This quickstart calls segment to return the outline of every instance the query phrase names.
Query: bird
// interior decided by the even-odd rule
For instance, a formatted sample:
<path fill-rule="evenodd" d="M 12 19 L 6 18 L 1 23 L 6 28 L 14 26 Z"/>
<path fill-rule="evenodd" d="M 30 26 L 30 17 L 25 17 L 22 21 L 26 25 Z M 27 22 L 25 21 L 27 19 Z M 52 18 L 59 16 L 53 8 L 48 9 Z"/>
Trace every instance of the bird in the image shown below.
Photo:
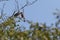
<path fill-rule="evenodd" d="M 18 12 L 13 16 L 15 17 L 19 17 L 20 19 L 23 18 L 25 23 L 25 18 L 23 14 L 23 12 Z"/>

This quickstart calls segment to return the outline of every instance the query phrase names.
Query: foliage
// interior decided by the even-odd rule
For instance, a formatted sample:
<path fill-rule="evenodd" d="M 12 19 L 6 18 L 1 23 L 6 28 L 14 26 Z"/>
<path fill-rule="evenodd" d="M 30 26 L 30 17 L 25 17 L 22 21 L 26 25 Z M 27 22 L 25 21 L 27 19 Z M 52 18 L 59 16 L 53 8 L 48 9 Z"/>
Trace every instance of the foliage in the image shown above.
<path fill-rule="evenodd" d="M 38 22 L 34 23 L 34 22 L 31 22 L 28 20 L 23 21 L 23 22 L 26 22 L 31 25 L 29 26 L 29 30 L 26 30 L 25 27 L 22 26 L 20 26 L 20 24 L 17 25 L 16 23 L 17 23 L 22 21 L 20 21 L 21 20 L 21 18 L 17 18 L 20 19 L 17 21 L 15 19 L 18 17 L 15 17 L 14 15 L 10 17 L 0 24 L 0 40 L 59 40 L 60 39 L 60 29 L 58 28 L 58 25 L 60 23 L 60 19 L 59 18 L 60 18 L 59 16 L 60 16 L 60 15 L 57 15 L 56 18 L 58 19 L 58 22 L 56 22 L 56 25 L 55 25 L 56 27 L 53 28 L 52 26 L 51 27 L 46 25 L 46 23 L 38 23 Z M 38 0 L 34 1 L 30 4 L 29 5 L 31 5 L 34 3 Z M 18 7 L 18 12 L 17 12 L 19 14 L 21 12 L 19 11 L 19 7 Z M 27 4 L 22 7 L 21 9 L 23 9 L 25 6 L 27 6 Z M 18 2 L 15 0 L 17 4 L 17 6 L 18 6 Z M 3 8 L 1 14 L 3 13 Z M 16 13 L 14 12 L 13 14 Z M 55 15 L 56 13 L 54 14 Z M 23 18 L 23 17 L 22 18 Z M 23 27 L 23 28 L 22 27 Z M 22 28 L 22 29 L 21 29 Z M 23 31 L 22 31 L 23 30 Z"/>
<path fill-rule="evenodd" d="M 24 28 L 22 32 L 20 28 L 20 31 L 18 27 L 17 31 L 15 28 L 14 30 L 15 26 L 11 25 L 9 29 L 5 29 L 8 27 L 2 28 L 0 30 L 0 40 L 9 40 L 7 39 L 14 40 L 58 40 L 60 37 L 60 30 L 58 28 L 54 28 L 46 27 L 48 26 L 44 23 L 45 24 L 39 24 L 38 22 L 36 23 L 29 23 L 30 25 L 29 29 L 30 28 L 29 30 L 24 30 Z M 5 22 L 4 21 L 4 23 L 5 23 Z M 6 21 L 6 23 L 7 23 L 7 22 Z M 11 24 L 11 23 L 10 22 L 10 24 Z M 21 27 L 22 27 L 22 26 L 21 25 Z"/>

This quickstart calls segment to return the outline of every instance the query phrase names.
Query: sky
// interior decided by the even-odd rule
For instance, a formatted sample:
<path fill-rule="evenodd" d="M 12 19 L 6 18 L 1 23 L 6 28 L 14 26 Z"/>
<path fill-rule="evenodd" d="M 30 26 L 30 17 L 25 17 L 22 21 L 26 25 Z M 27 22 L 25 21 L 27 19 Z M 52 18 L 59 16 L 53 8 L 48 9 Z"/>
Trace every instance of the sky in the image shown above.
<path fill-rule="evenodd" d="M 54 15 L 52 14 L 56 11 L 56 7 L 58 9 L 60 9 L 60 0 L 38 0 L 37 2 L 30 6 L 28 6 L 24 8 L 24 12 L 25 18 L 34 22 L 45 23 L 45 21 L 47 25 L 51 25 L 52 22 L 54 24 L 57 20 L 56 20 Z M 1 2 L 0 4 L 0 8 L 2 8 L 3 4 L 6 3 L 4 10 L 4 14 L 5 12 L 7 16 L 11 16 L 13 12 L 16 8 L 15 5 L 16 7 L 14 0 L 12 0 L 5 2 Z M 18 0 L 19 4 L 20 9 L 24 4 L 25 4 L 26 0 Z M 24 26 L 29 26 L 27 24 L 29 23 L 24 22 L 26 23 L 22 22 L 22 26 L 24 23 Z M 35 0 L 29 0 L 31 2 Z"/>

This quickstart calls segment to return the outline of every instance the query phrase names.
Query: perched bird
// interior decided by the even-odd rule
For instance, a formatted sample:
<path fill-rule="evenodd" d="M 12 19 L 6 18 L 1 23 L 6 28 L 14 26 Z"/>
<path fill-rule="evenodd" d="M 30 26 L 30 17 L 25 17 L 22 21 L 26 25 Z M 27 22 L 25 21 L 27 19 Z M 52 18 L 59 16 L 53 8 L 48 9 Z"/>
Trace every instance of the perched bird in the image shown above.
<path fill-rule="evenodd" d="M 23 12 L 18 12 L 13 16 L 16 17 L 23 18 L 24 20 L 25 23 L 25 18 L 23 14 Z"/>

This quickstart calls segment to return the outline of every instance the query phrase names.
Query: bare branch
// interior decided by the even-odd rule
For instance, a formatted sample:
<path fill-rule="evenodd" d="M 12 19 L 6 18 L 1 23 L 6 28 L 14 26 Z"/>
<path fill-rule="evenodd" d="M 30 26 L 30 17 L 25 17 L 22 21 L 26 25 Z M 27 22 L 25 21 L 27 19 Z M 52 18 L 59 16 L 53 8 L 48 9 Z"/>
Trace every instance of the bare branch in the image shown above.
<path fill-rule="evenodd" d="M 14 1 L 16 2 L 18 11 L 22 9 L 27 6 L 29 6 L 35 3 L 37 0 L 35 0 L 32 2 L 31 3 L 27 0 L 26 0 L 26 4 L 19 9 L 18 1 L 16 0 Z"/>
<path fill-rule="evenodd" d="M 34 0 L 36 1 L 30 2 L 29 1 L 28 5 L 31 5 L 38 1 L 39 0 Z"/>
<path fill-rule="evenodd" d="M 17 8 L 19 12 L 19 7 L 18 2 L 19 1 L 15 0 L 17 7 Z"/>
<path fill-rule="evenodd" d="M 14 11 L 13 16 L 17 17 L 18 16 L 22 16 L 18 18 L 23 18 L 23 19 L 25 23 L 25 18 L 23 12 L 24 14 L 24 8 L 27 6 L 29 6 L 35 3 L 37 0 L 34 1 L 30 3 L 28 2 L 30 1 L 26 0 L 26 4 L 19 9 L 18 1 L 16 0 L 15 0 L 18 11 L 16 14 L 16 11 Z M 21 9 L 23 9 L 22 13 L 21 10 Z"/>
<path fill-rule="evenodd" d="M 22 9 L 24 9 L 24 7 L 29 6 L 35 3 L 37 0 L 32 1 L 34 2 L 28 2 L 30 1 L 26 0 L 26 4 L 19 9 L 18 1 L 16 0 L 14 1 L 16 2 L 18 11 Z"/>
<path fill-rule="evenodd" d="M 4 8 L 5 4 L 4 2 L 1 12 L 1 16 L 3 16 Z"/>
<path fill-rule="evenodd" d="M 20 10 L 27 6 L 27 4 L 24 4 L 26 5 L 22 6 Z"/>
<path fill-rule="evenodd" d="M 15 0 L 15 4 L 16 3 L 14 11 L 11 17 L 15 17 L 14 16 L 17 11 L 18 9 L 18 13 L 19 11 L 19 7 L 18 2 L 19 1 Z M 17 9 L 16 11 L 16 6 L 17 8 Z"/>
<path fill-rule="evenodd" d="M 4 19 L 2 18 L 4 14 L 3 15 L 4 9 L 5 4 L 4 2 L 1 12 L 1 18 Z"/>
<path fill-rule="evenodd" d="M 14 17 L 15 13 L 18 11 L 19 13 L 19 9 L 18 0 L 15 0 L 16 4 L 15 9 L 12 16 L 10 17 Z M 16 9 L 17 6 L 17 11 Z"/>
<path fill-rule="evenodd" d="M 36 0 L 32 2 L 31 3 L 27 0 L 25 5 L 23 6 L 22 6 L 20 10 L 27 6 L 33 5 L 37 0 Z"/>

